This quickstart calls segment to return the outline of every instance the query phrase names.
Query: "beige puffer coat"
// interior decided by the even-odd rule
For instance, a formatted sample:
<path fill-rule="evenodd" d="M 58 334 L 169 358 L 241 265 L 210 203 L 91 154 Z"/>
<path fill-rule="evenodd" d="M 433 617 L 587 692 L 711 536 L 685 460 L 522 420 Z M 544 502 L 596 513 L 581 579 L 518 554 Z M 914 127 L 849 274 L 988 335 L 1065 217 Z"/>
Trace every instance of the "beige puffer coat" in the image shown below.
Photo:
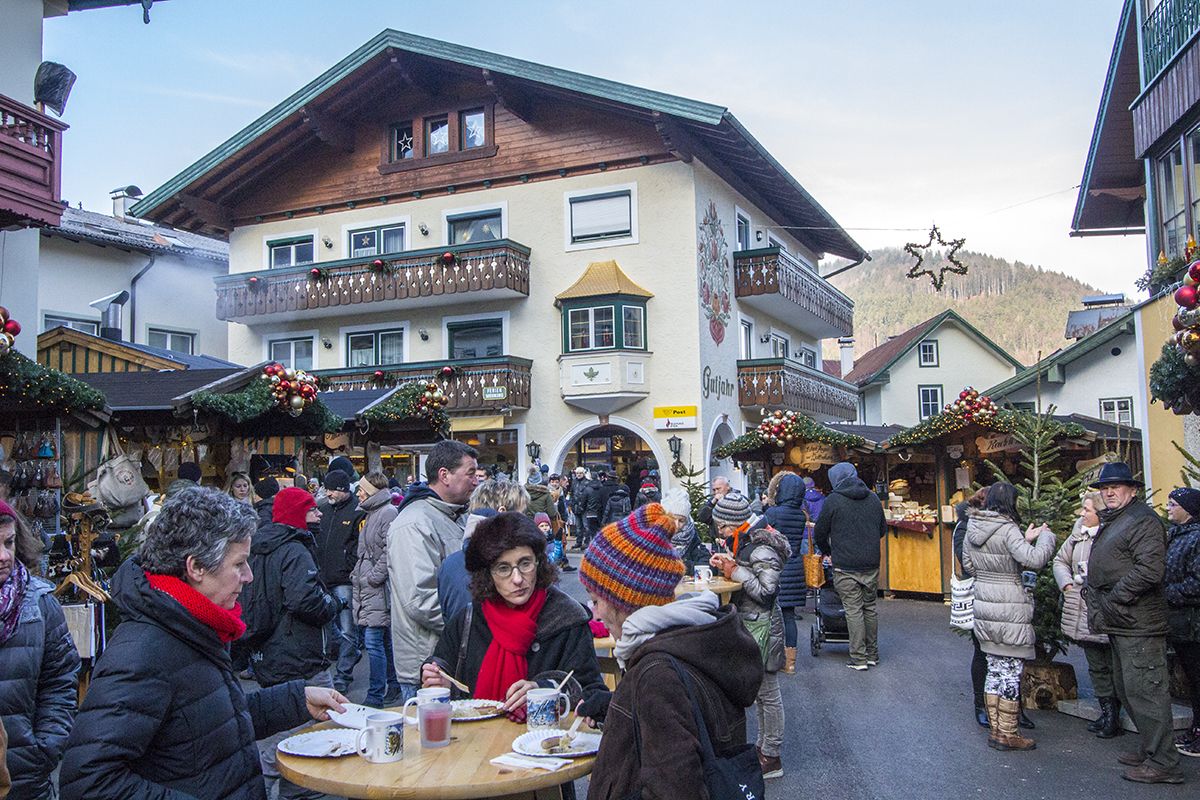
<path fill-rule="evenodd" d="M 1088 624 L 1088 610 L 1082 592 L 1086 571 L 1086 566 L 1099 525 L 1091 529 L 1083 527 L 1082 520 L 1077 520 L 1072 532 L 1055 556 L 1053 567 L 1056 584 L 1060 587 L 1070 584 L 1073 588 L 1063 593 L 1063 605 L 1061 617 L 1061 627 L 1064 634 L 1074 642 L 1108 644 L 1108 635 L 1092 632 Z"/>
<path fill-rule="evenodd" d="M 1032 624 L 1034 605 L 1032 594 L 1021 585 L 1022 570 L 1039 570 L 1049 562 L 1055 551 L 1055 537 L 1051 531 L 1043 531 L 1034 544 L 1027 543 L 1022 532 L 1013 521 L 995 512 L 980 509 L 971 513 L 963 549 L 963 567 L 975 576 L 974 595 L 975 635 L 983 652 L 999 656 L 1031 659 L 1035 657 L 1035 632 Z"/>
<path fill-rule="evenodd" d="M 350 575 L 352 588 L 352 607 L 355 625 L 365 627 L 386 627 L 390 625 L 387 547 L 388 529 L 398 514 L 388 490 L 384 489 L 378 491 L 357 507 L 366 514 L 359 535 L 356 563 Z"/>

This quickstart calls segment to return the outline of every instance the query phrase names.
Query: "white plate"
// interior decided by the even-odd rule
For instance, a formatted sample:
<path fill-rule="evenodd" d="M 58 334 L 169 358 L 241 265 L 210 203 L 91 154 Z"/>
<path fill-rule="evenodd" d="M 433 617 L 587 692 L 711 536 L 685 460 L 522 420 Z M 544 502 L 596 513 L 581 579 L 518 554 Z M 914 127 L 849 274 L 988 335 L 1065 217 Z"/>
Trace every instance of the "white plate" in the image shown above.
<path fill-rule="evenodd" d="M 278 744 L 279 751 L 290 755 L 310 757 L 325 757 L 330 758 L 353 754 L 356 752 L 355 738 L 359 731 L 345 728 L 334 728 L 303 733 L 285 739 Z"/>
<path fill-rule="evenodd" d="M 370 714 L 380 713 L 382 709 L 351 703 L 343 703 L 346 712 L 341 714 L 331 711 L 329 713 L 331 719 L 339 725 L 346 728 L 361 729 L 367 727 L 366 719 Z"/>
<path fill-rule="evenodd" d="M 528 732 L 514 739 L 512 747 L 514 752 L 523 755 L 538 757 L 571 758 L 597 754 L 601 739 L 600 734 L 580 732 L 576 733 L 570 752 L 560 753 L 548 753 L 542 748 L 541 743 L 546 738 L 562 735 L 565 731 L 555 729 Z"/>
<path fill-rule="evenodd" d="M 499 701 L 476 699 L 453 700 L 451 704 L 455 714 L 452 718 L 453 723 L 466 723 L 495 718 L 503 715 L 502 705 Z M 494 713 L 477 716 L 459 716 L 465 709 L 485 707 L 494 706 L 501 710 Z M 417 713 L 416 706 L 412 705 L 407 710 L 406 723 L 417 725 Z"/>

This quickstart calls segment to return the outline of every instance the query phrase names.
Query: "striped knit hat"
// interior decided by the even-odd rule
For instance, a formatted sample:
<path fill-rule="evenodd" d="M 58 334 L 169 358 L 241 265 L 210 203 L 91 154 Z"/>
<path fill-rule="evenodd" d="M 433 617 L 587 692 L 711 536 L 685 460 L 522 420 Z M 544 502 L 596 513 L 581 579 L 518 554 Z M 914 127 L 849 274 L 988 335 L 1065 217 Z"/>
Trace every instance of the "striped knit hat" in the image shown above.
<path fill-rule="evenodd" d="M 647 606 L 660 606 L 674 601 L 676 587 L 684 573 L 684 566 L 671 547 L 671 537 L 678 529 L 680 523 L 657 503 L 650 503 L 637 509 L 627 517 L 603 528 L 594 538 L 583 557 L 579 570 L 579 578 L 586 590 L 628 612 Z"/>

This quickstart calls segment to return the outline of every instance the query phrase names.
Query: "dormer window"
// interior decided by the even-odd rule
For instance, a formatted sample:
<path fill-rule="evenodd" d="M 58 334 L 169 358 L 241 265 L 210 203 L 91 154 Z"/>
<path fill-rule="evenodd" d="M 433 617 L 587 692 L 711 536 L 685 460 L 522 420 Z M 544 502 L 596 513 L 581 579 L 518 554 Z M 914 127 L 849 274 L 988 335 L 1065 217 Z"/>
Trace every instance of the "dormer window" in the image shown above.
<path fill-rule="evenodd" d="M 432 109 L 391 125 L 388 142 L 384 152 L 385 162 L 378 167 L 383 175 L 429 165 L 449 163 L 496 155 L 497 149 L 494 140 L 493 109 L 491 104 L 463 108 L 449 108 Z"/>

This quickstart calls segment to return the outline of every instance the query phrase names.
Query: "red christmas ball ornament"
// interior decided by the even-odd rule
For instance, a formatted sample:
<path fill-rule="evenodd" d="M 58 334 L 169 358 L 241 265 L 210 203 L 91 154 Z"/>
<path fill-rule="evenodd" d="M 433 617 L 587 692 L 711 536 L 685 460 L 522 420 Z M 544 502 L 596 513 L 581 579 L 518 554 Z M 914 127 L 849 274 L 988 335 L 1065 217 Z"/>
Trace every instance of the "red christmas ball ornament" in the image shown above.
<path fill-rule="evenodd" d="M 1197 292 L 1197 288 L 1193 286 L 1185 286 L 1178 287 L 1174 295 L 1174 300 L 1178 305 L 1188 309 L 1195 307 L 1200 299 L 1200 293 Z"/>
<path fill-rule="evenodd" d="M 450 377 L 453 375 L 454 369 L 452 366 L 446 365 L 441 368 L 441 374 L 445 377 Z"/>
<path fill-rule="evenodd" d="M 382 259 L 376 259 L 372 261 L 372 266 L 377 269 L 383 268 L 385 263 Z"/>
<path fill-rule="evenodd" d="M 313 267 L 310 271 L 310 277 L 315 278 L 320 277 L 321 273 L 321 269 Z"/>
<path fill-rule="evenodd" d="M 15 337 L 21 333 L 21 325 L 16 320 L 9 318 L 4 323 L 3 328 L 4 332 L 9 334 Z"/>
<path fill-rule="evenodd" d="M 1192 279 L 1198 283 L 1200 283 L 1200 260 L 1196 260 L 1188 267 L 1188 274 Z"/>
<path fill-rule="evenodd" d="M 441 258 L 443 262 L 448 265 L 453 264 L 456 259 L 455 255 L 452 251 L 447 251 L 442 254 Z"/>

